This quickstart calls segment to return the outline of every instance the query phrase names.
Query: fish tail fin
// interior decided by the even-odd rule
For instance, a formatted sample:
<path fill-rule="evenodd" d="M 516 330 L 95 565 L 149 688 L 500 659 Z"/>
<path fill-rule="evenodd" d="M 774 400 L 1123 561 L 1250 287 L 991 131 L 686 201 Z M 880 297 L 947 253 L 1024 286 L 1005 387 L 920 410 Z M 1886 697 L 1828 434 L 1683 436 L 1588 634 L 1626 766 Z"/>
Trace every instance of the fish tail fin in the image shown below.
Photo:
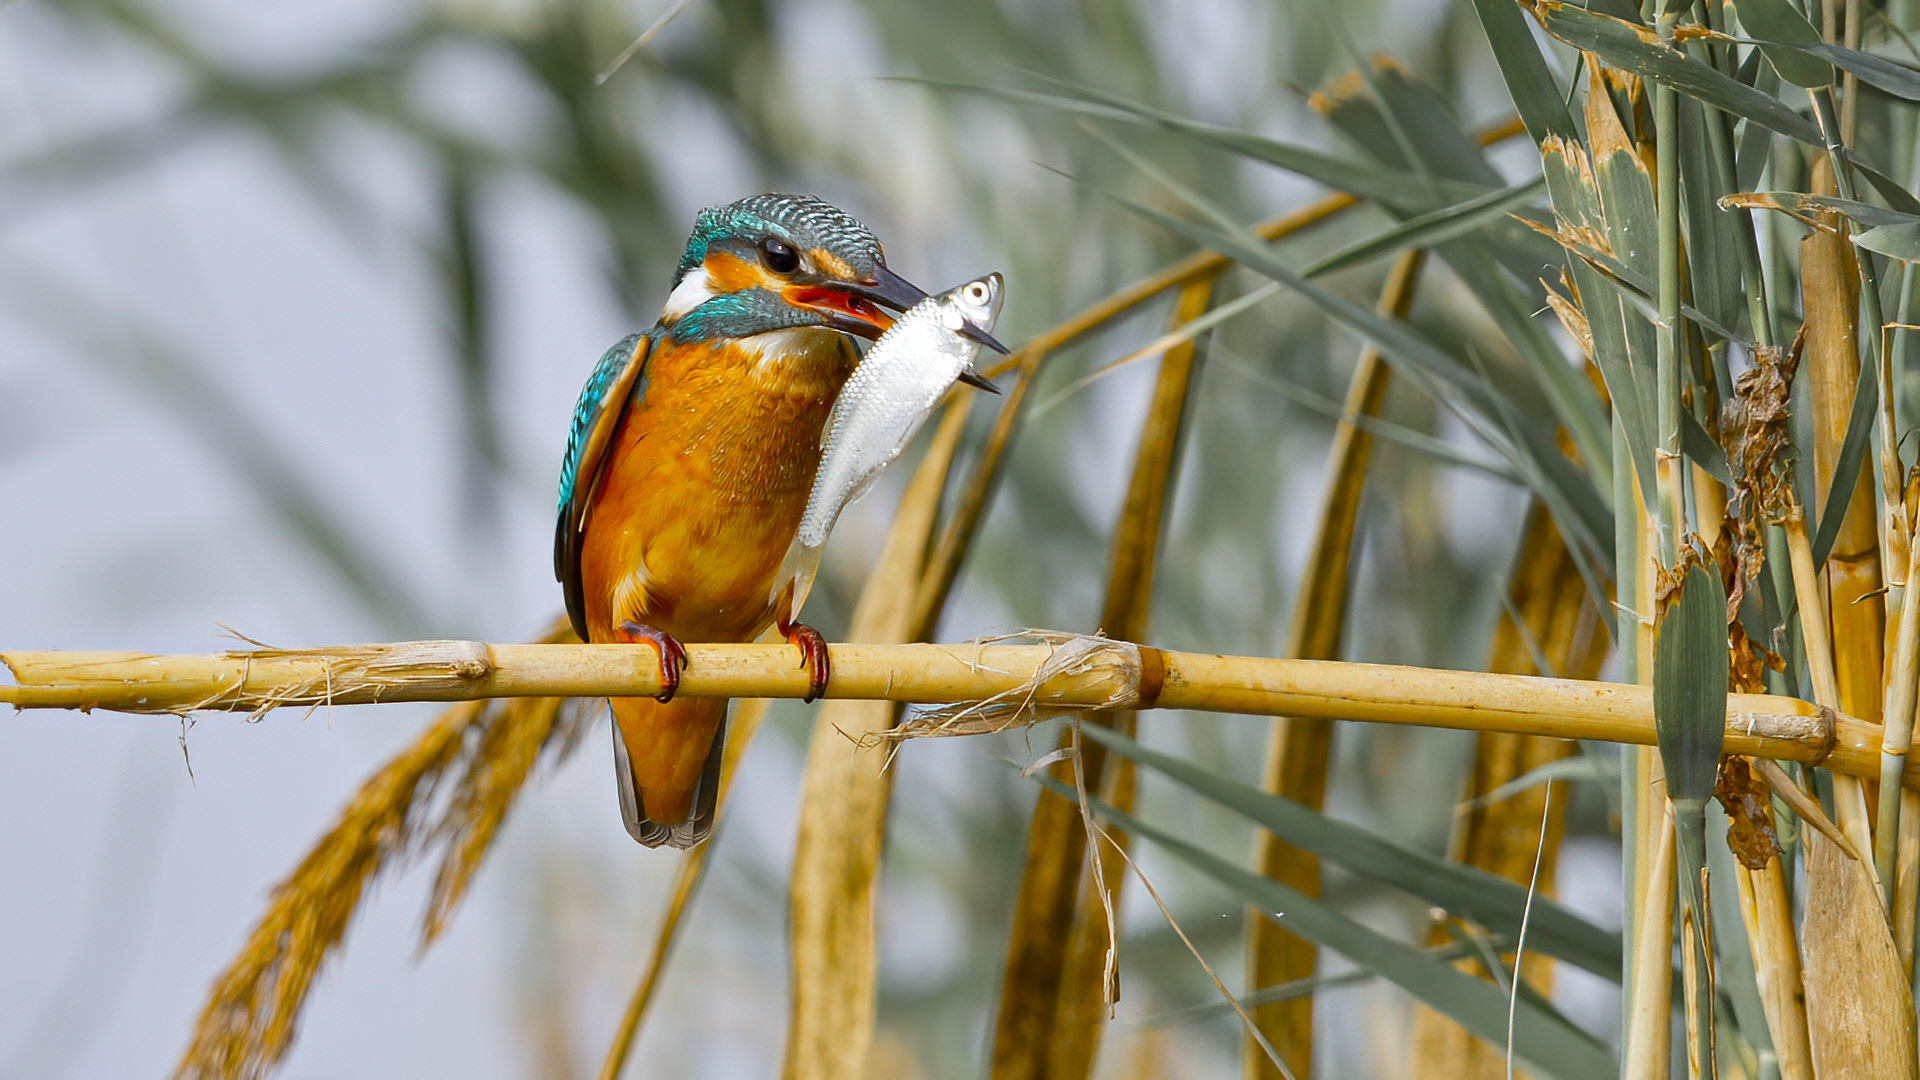
<path fill-rule="evenodd" d="M 772 601 L 778 625 L 785 627 L 795 623 L 816 579 L 823 549 L 807 545 L 797 538 L 789 548 L 774 578 Z"/>

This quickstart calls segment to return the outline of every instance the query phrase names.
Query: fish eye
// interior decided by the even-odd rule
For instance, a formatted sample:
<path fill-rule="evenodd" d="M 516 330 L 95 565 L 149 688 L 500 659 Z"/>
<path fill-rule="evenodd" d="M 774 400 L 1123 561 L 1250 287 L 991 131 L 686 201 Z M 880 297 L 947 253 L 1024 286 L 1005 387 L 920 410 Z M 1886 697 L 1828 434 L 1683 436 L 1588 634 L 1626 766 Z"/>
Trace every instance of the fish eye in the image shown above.
<path fill-rule="evenodd" d="M 798 268 L 800 259 L 793 248 L 778 238 L 768 237 L 760 244 L 761 260 L 767 269 L 777 274 L 787 274 Z"/>
<path fill-rule="evenodd" d="M 969 284 L 966 288 L 966 296 L 969 301 L 978 304 L 984 304 L 988 298 L 988 291 L 985 285 L 976 281 Z"/>

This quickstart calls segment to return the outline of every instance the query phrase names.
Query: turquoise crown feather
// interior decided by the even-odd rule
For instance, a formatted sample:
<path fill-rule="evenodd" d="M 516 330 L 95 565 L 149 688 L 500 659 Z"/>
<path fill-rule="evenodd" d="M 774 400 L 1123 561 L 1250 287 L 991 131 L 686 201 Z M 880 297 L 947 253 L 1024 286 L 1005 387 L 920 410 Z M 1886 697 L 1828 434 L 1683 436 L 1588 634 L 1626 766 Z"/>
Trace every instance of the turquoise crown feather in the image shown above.
<path fill-rule="evenodd" d="M 885 262 L 882 244 L 866 226 L 841 209 L 813 196 L 771 192 L 701 211 L 673 279 L 676 285 L 695 267 L 703 263 L 709 246 L 718 240 L 737 239 L 756 241 L 765 236 L 776 236 L 797 249 L 821 248 L 844 260 L 859 276 L 866 276 Z"/>

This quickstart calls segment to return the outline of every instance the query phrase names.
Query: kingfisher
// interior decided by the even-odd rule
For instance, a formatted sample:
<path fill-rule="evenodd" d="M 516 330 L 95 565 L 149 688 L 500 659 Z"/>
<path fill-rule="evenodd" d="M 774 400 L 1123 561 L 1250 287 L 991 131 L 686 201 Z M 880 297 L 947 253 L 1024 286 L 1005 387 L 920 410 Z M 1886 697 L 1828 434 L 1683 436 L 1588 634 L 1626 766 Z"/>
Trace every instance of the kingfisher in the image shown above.
<path fill-rule="evenodd" d="M 584 642 L 650 643 L 658 653 L 661 691 L 657 698 L 610 698 L 616 778 L 624 825 L 641 845 L 689 848 L 707 838 L 713 828 L 728 701 L 675 698 L 687 642 L 748 642 L 775 627 L 798 651 L 809 678 L 808 702 L 823 693 L 831 675 L 825 640 L 770 597 L 772 582 L 797 530 L 821 458 L 823 432 L 836 398 L 860 359 L 853 339 L 875 339 L 927 294 L 888 269 L 881 244 L 860 221 L 816 197 L 775 193 L 751 197 L 700 212 L 656 325 L 622 340 L 601 356 L 575 407 L 559 485 L 554 565 L 573 628 Z"/>

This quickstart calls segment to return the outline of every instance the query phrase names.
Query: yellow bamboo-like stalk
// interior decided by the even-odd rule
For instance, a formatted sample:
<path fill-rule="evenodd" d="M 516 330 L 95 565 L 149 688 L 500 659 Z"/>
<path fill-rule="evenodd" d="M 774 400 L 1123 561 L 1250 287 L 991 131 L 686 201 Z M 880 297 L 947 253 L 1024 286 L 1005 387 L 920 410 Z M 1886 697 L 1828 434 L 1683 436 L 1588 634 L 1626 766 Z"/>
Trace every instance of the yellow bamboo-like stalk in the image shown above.
<path fill-rule="evenodd" d="M 792 991 L 783 1080 L 834 1080 L 864 1076 L 875 1029 L 877 982 L 874 910 L 892 775 L 885 767 L 888 749 L 862 737 L 884 733 L 892 724 L 898 707 L 885 700 L 834 700 L 819 708 L 802 785 L 799 830 L 789 885 L 789 931 Z M 856 605 L 849 633 L 860 640 L 894 641 L 910 630 L 912 589 L 924 570 L 924 560 L 950 464 L 964 428 L 966 398 L 952 400 L 903 495 L 881 553 Z"/>
<path fill-rule="evenodd" d="M 662 916 L 649 957 L 600 1068 L 597 1080 L 617 1080 L 626 1066 L 643 1019 L 652 1002 L 689 905 L 704 876 L 712 843 L 703 843 L 682 854 L 665 912 Z M 757 731 L 770 703 L 767 699 L 750 699 L 734 703 L 728 719 L 728 740 L 723 751 L 718 800 L 723 811 L 737 766 Z"/>
<path fill-rule="evenodd" d="M 1328 660 L 1337 654 L 1344 623 L 1353 542 L 1372 439 L 1354 420 L 1379 413 L 1391 370 L 1374 346 L 1363 348 L 1350 381 L 1342 422 L 1336 428 L 1327 464 L 1328 484 L 1289 628 L 1288 656 Z M 1323 804 L 1332 733 L 1330 720 L 1287 716 L 1273 727 L 1263 771 L 1263 788 L 1317 809 Z M 1312 976 L 1317 964 L 1317 946 L 1262 918 L 1252 918 L 1247 923 L 1248 989 L 1252 990 Z M 1303 995 L 1292 1000 L 1258 1005 L 1251 1011 L 1257 1029 L 1296 1076 L 1307 1076 L 1311 1067 L 1313 996 Z M 1318 859 L 1287 846 L 1264 830 L 1256 832 L 1254 866 L 1262 872 L 1312 897 L 1319 894 Z M 1378 309 L 1401 319 L 1409 312 L 1424 256 L 1416 250 L 1399 257 L 1383 288 Z M 1280 1080 L 1281 1074 L 1252 1035 L 1243 1040 L 1243 1076 L 1248 1080 Z"/>
<path fill-rule="evenodd" d="M 1061 644 L 830 645 L 836 674 L 828 698 L 967 704 L 979 717 L 912 734 L 974 734 L 1065 711 L 1160 708 L 1253 715 L 1311 717 L 1654 745 L 1651 689 L 1640 685 L 1390 665 L 1187 653 L 1063 634 L 1060 640 L 1087 644 L 1063 666 Z M 660 689 L 650 646 L 485 644 L 476 642 L 415 642 L 311 651 L 174 655 L 54 651 L 0 653 L 21 684 L 0 687 L 0 705 L 174 715 L 199 707 L 251 713 L 281 706 L 324 707 L 329 669 L 336 675 L 334 705 L 511 697 L 652 696 Z M 1879 728 L 1799 699 L 1775 695 L 1731 694 L 1728 700 L 1727 752 L 1820 766 L 1848 776 L 1875 776 L 1879 767 Z M 803 697 L 808 681 L 785 644 L 686 644 L 691 660 L 678 692 L 700 697 Z M 398 680 L 387 670 L 374 685 L 343 678 L 343 657 L 364 672 L 398 651 L 418 677 Z M 1902 782 L 1920 790 L 1920 766 L 1910 761 Z"/>
<path fill-rule="evenodd" d="M 1808 396 L 1815 504 L 1824 508 L 1850 416 L 1859 372 L 1859 278 L 1857 260 L 1836 215 L 1801 241 L 1801 277 L 1806 332 L 1803 367 Z M 1878 523 L 1870 472 L 1862 470 L 1845 504 L 1846 509 L 1825 567 L 1829 607 L 1823 609 L 1830 624 L 1836 698 L 1827 703 L 1863 720 L 1879 722 L 1883 705 L 1882 657 L 1886 646 L 1878 551 Z M 1844 793 L 1836 791 L 1837 820 L 1859 843 L 1867 837 L 1865 793 L 1849 780 Z M 1815 192 L 1832 194 L 1832 171 L 1824 162 L 1815 170 Z"/>
<path fill-rule="evenodd" d="M 1663 1080 L 1668 1075 L 1671 1014 L 1672 937 L 1674 850 L 1673 831 L 1669 823 L 1648 838 L 1651 845 L 1646 887 L 1637 910 L 1637 925 L 1627 998 L 1629 1007 L 1623 1041 L 1622 1080 Z M 1667 819 L 1664 782 L 1657 781 L 1644 792 L 1643 802 L 1651 807 L 1657 820 Z"/>
<path fill-rule="evenodd" d="M 1183 425 L 1197 367 L 1196 342 L 1190 339 L 1169 348 L 1161 362 L 1140 435 L 1126 498 L 1115 530 L 1108 585 L 1100 622 L 1101 633 L 1128 640 L 1143 638 L 1147 631 L 1154 573 L 1173 479 L 1178 469 Z M 1092 879 L 1082 876 L 1060 978 L 1055 1028 L 1044 1075 L 1065 1080 L 1087 1077 L 1092 1073 L 1106 1017 L 1118 995 L 1117 918 L 1120 884 L 1124 879 L 1127 833 L 1108 827 L 1109 844 L 1094 846 Z M 1110 770 L 1095 746 L 1079 743 L 1079 778 L 1088 790 L 1097 786 L 1102 798 L 1125 813 L 1133 810 L 1135 785 L 1134 763 L 1122 757 Z M 1206 314 L 1212 295 L 1212 280 L 1203 278 L 1183 286 L 1173 306 L 1170 325 L 1180 327 Z M 1136 735 L 1136 714 L 1130 710 L 1088 714 L 1086 722 L 1107 725 L 1130 736 Z M 1035 844 L 1029 857 L 1060 858 L 1066 853 Z M 1044 791 L 1035 807 L 1037 820 L 1041 804 L 1066 802 Z M 1005 1004 L 1016 988 L 1006 986 L 1002 993 L 1002 1019 L 1006 1016 Z M 1068 825 L 1086 842 L 1085 830 L 1078 821 Z"/>
<path fill-rule="evenodd" d="M 1623 837 L 1631 837 L 1623 891 L 1641 917 L 1626 922 L 1627 965 L 1622 1004 L 1622 1076 L 1666 1076 L 1671 1056 L 1671 1024 L 1652 1020 L 1670 1012 L 1672 970 L 1664 955 L 1672 940 L 1675 841 L 1669 819 L 1662 759 L 1653 746 L 1642 746 L 1625 756 Z M 1656 583 L 1659 579 L 1657 530 L 1637 484 L 1630 484 L 1633 577 L 1625 592 L 1631 603 L 1617 612 L 1618 620 L 1632 627 L 1620 637 L 1635 658 L 1631 670 L 1639 685 L 1651 687 Z M 1598 111 L 1616 125 L 1619 119 L 1602 99 Z M 1663 959 L 1650 966 L 1646 958 L 1658 951 Z"/>
<path fill-rule="evenodd" d="M 1837 708 L 1838 693 L 1828 624 L 1822 614 L 1826 609 L 1825 582 L 1814 569 L 1805 518 L 1797 509 L 1782 526 L 1787 539 L 1796 604 L 1801 622 L 1804 650 L 1815 701 L 1832 708 Z"/>
<path fill-rule="evenodd" d="M 1886 690 L 1880 790 L 1887 793 L 1881 796 L 1875 840 L 1875 867 L 1882 889 L 1888 893 L 1896 946 L 1906 970 L 1912 970 L 1914 913 L 1910 902 L 1903 904 L 1900 898 L 1913 896 L 1913 883 L 1901 880 L 1901 871 L 1912 872 L 1911 859 L 1904 868 L 1899 857 L 1903 803 L 1911 801 L 1894 795 L 1912 744 L 1916 683 L 1920 681 L 1920 599 L 1909 584 L 1903 595 Z M 1920 546 L 1909 547 L 1908 582 L 1920 574 Z"/>
<path fill-rule="evenodd" d="M 1784 862 L 1776 857 L 1761 871 L 1740 868 L 1735 881 L 1741 913 L 1754 958 L 1758 989 L 1782 1080 L 1815 1080 L 1806 1018 L 1801 960 Z"/>
<path fill-rule="evenodd" d="M 1812 827 L 1835 844 L 1847 855 L 1867 867 L 1871 868 L 1871 855 L 1859 850 L 1845 833 L 1832 821 L 1813 794 L 1794 782 L 1776 762 L 1760 758 L 1754 765 L 1754 773 L 1771 791 L 1785 802 L 1801 820 L 1804 825 Z"/>
<path fill-rule="evenodd" d="M 1114 948 L 1108 916 L 1119 878 L 1118 856 L 1101 851 L 1092 878 L 1086 873 L 1086 836 L 1078 804 L 1042 791 L 1030 822 L 1026 862 L 1017 896 L 991 1050 L 992 1077 L 1085 1076 L 1091 1069 L 1115 972 L 1108 961 Z M 1143 629 L 1168 480 L 1191 371 L 1192 349 L 1184 346 L 1164 359 L 1145 421 L 1127 496 L 1117 531 L 1102 623 L 1124 633 Z M 1078 757 L 1053 766 L 1054 777 L 1131 805 L 1133 773 L 1127 762 L 1108 775 L 1105 754 L 1099 747 L 1080 745 Z M 1210 277 L 1184 285 L 1172 316 L 1176 325 L 1203 314 L 1212 291 Z M 1088 721 L 1112 724 L 1132 734 L 1132 712 L 1091 714 Z M 1073 732 L 1063 733 L 1062 750 L 1074 747 Z"/>
<path fill-rule="evenodd" d="M 1686 1021 L 1687 1072 L 1691 1080 L 1707 1077 L 1718 1077 L 1715 1028 L 1711 1015 L 1715 981 L 1711 964 L 1685 963 L 1682 968 L 1684 992 L 1689 1003 Z M 1713 957 L 1713 935 L 1710 917 L 1696 919 L 1693 911 L 1683 909 L 1680 947 L 1682 956 L 1697 955 Z M 1699 883 L 1702 900 L 1710 900 L 1710 883 L 1706 866 L 1701 866 Z M 1701 911 L 1711 911 L 1703 902 Z M 1676 873 L 1686 873 L 1676 866 Z"/>
<path fill-rule="evenodd" d="M 1535 672 L 1532 642 L 1555 673 L 1590 679 L 1597 675 L 1608 646 L 1573 560 L 1549 515 L 1536 503 L 1532 509 L 1509 589 L 1521 625 L 1505 617 L 1497 626 L 1486 670 L 1525 674 Z M 1565 817 L 1565 797 L 1548 802 L 1548 790 L 1542 785 L 1475 809 L 1458 819 L 1449 857 L 1525 885 L 1537 875 L 1544 892 L 1550 894 Z M 1426 1080 L 1504 1080 L 1506 1055 L 1430 1007 L 1416 1006 L 1410 1075 Z M 1558 740 L 1484 733 L 1477 740 L 1474 765 L 1462 792 L 1463 800 L 1476 800 L 1543 765 L 1576 752 L 1573 744 Z M 1549 995 L 1553 968 L 1550 958 L 1531 951 L 1521 960 L 1519 973 L 1537 993 Z M 1429 945 L 1444 945 L 1449 935 L 1443 922 L 1429 931 Z M 1462 960 L 1462 970 L 1475 970 L 1479 965 Z"/>
<path fill-rule="evenodd" d="M 1817 1075 L 1913 1077 L 1914 1020 L 1911 991 L 1886 911 L 1889 885 L 1815 832 L 1806 837 L 1807 910 L 1802 946 L 1811 1045 Z M 1859 273 L 1855 254 L 1839 219 L 1829 219 L 1802 240 L 1800 270 L 1805 332 L 1804 370 L 1809 408 L 1808 425 L 1815 505 L 1826 506 L 1851 410 L 1859 368 Z M 1814 609 L 1812 623 L 1824 619 L 1830 628 L 1833 673 L 1825 703 L 1877 726 L 1884 706 L 1883 657 L 1887 645 L 1878 548 L 1879 519 L 1869 470 L 1864 470 L 1846 496 L 1844 515 L 1824 570 L 1828 606 Z M 1858 777 L 1834 776 L 1835 821 L 1860 850 L 1874 851 L 1867 787 Z M 1815 170 L 1813 189 L 1821 194 L 1834 191 L 1832 171 L 1824 161 Z M 1810 555 L 1793 553 L 1796 579 L 1804 575 Z M 1789 542 L 1796 550 L 1801 543 L 1789 522 Z"/>
<path fill-rule="evenodd" d="M 1903 789 L 1896 847 L 1892 910 L 1895 939 L 1911 976 L 1920 901 L 1920 796 Z M 1914 569 L 1915 548 L 1920 546 L 1914 537 L 1913 513 L 1920 509 L 1920 469 L 1908 478 L 1898 508 L 1900 520 L 1893 531 L 1907 547 L 1909 566 L 1908 581 L 1902 591 L 1902 604 L 1920 607 L 1920 573 Z M 1888 664 L 1894 672 L 1889 679 L 1920 683 L 1920 642 L 1907 650 L 1897 644 Z M 1899 717 L 1909 726 L 1908 758 L 1912 756 L 1911 733 L 1914 709 L 1920 708 L 1920 691 L 1909 690 L 1904 693 L 1909 706 L 1890 704 L 1887 719 Z"/>

